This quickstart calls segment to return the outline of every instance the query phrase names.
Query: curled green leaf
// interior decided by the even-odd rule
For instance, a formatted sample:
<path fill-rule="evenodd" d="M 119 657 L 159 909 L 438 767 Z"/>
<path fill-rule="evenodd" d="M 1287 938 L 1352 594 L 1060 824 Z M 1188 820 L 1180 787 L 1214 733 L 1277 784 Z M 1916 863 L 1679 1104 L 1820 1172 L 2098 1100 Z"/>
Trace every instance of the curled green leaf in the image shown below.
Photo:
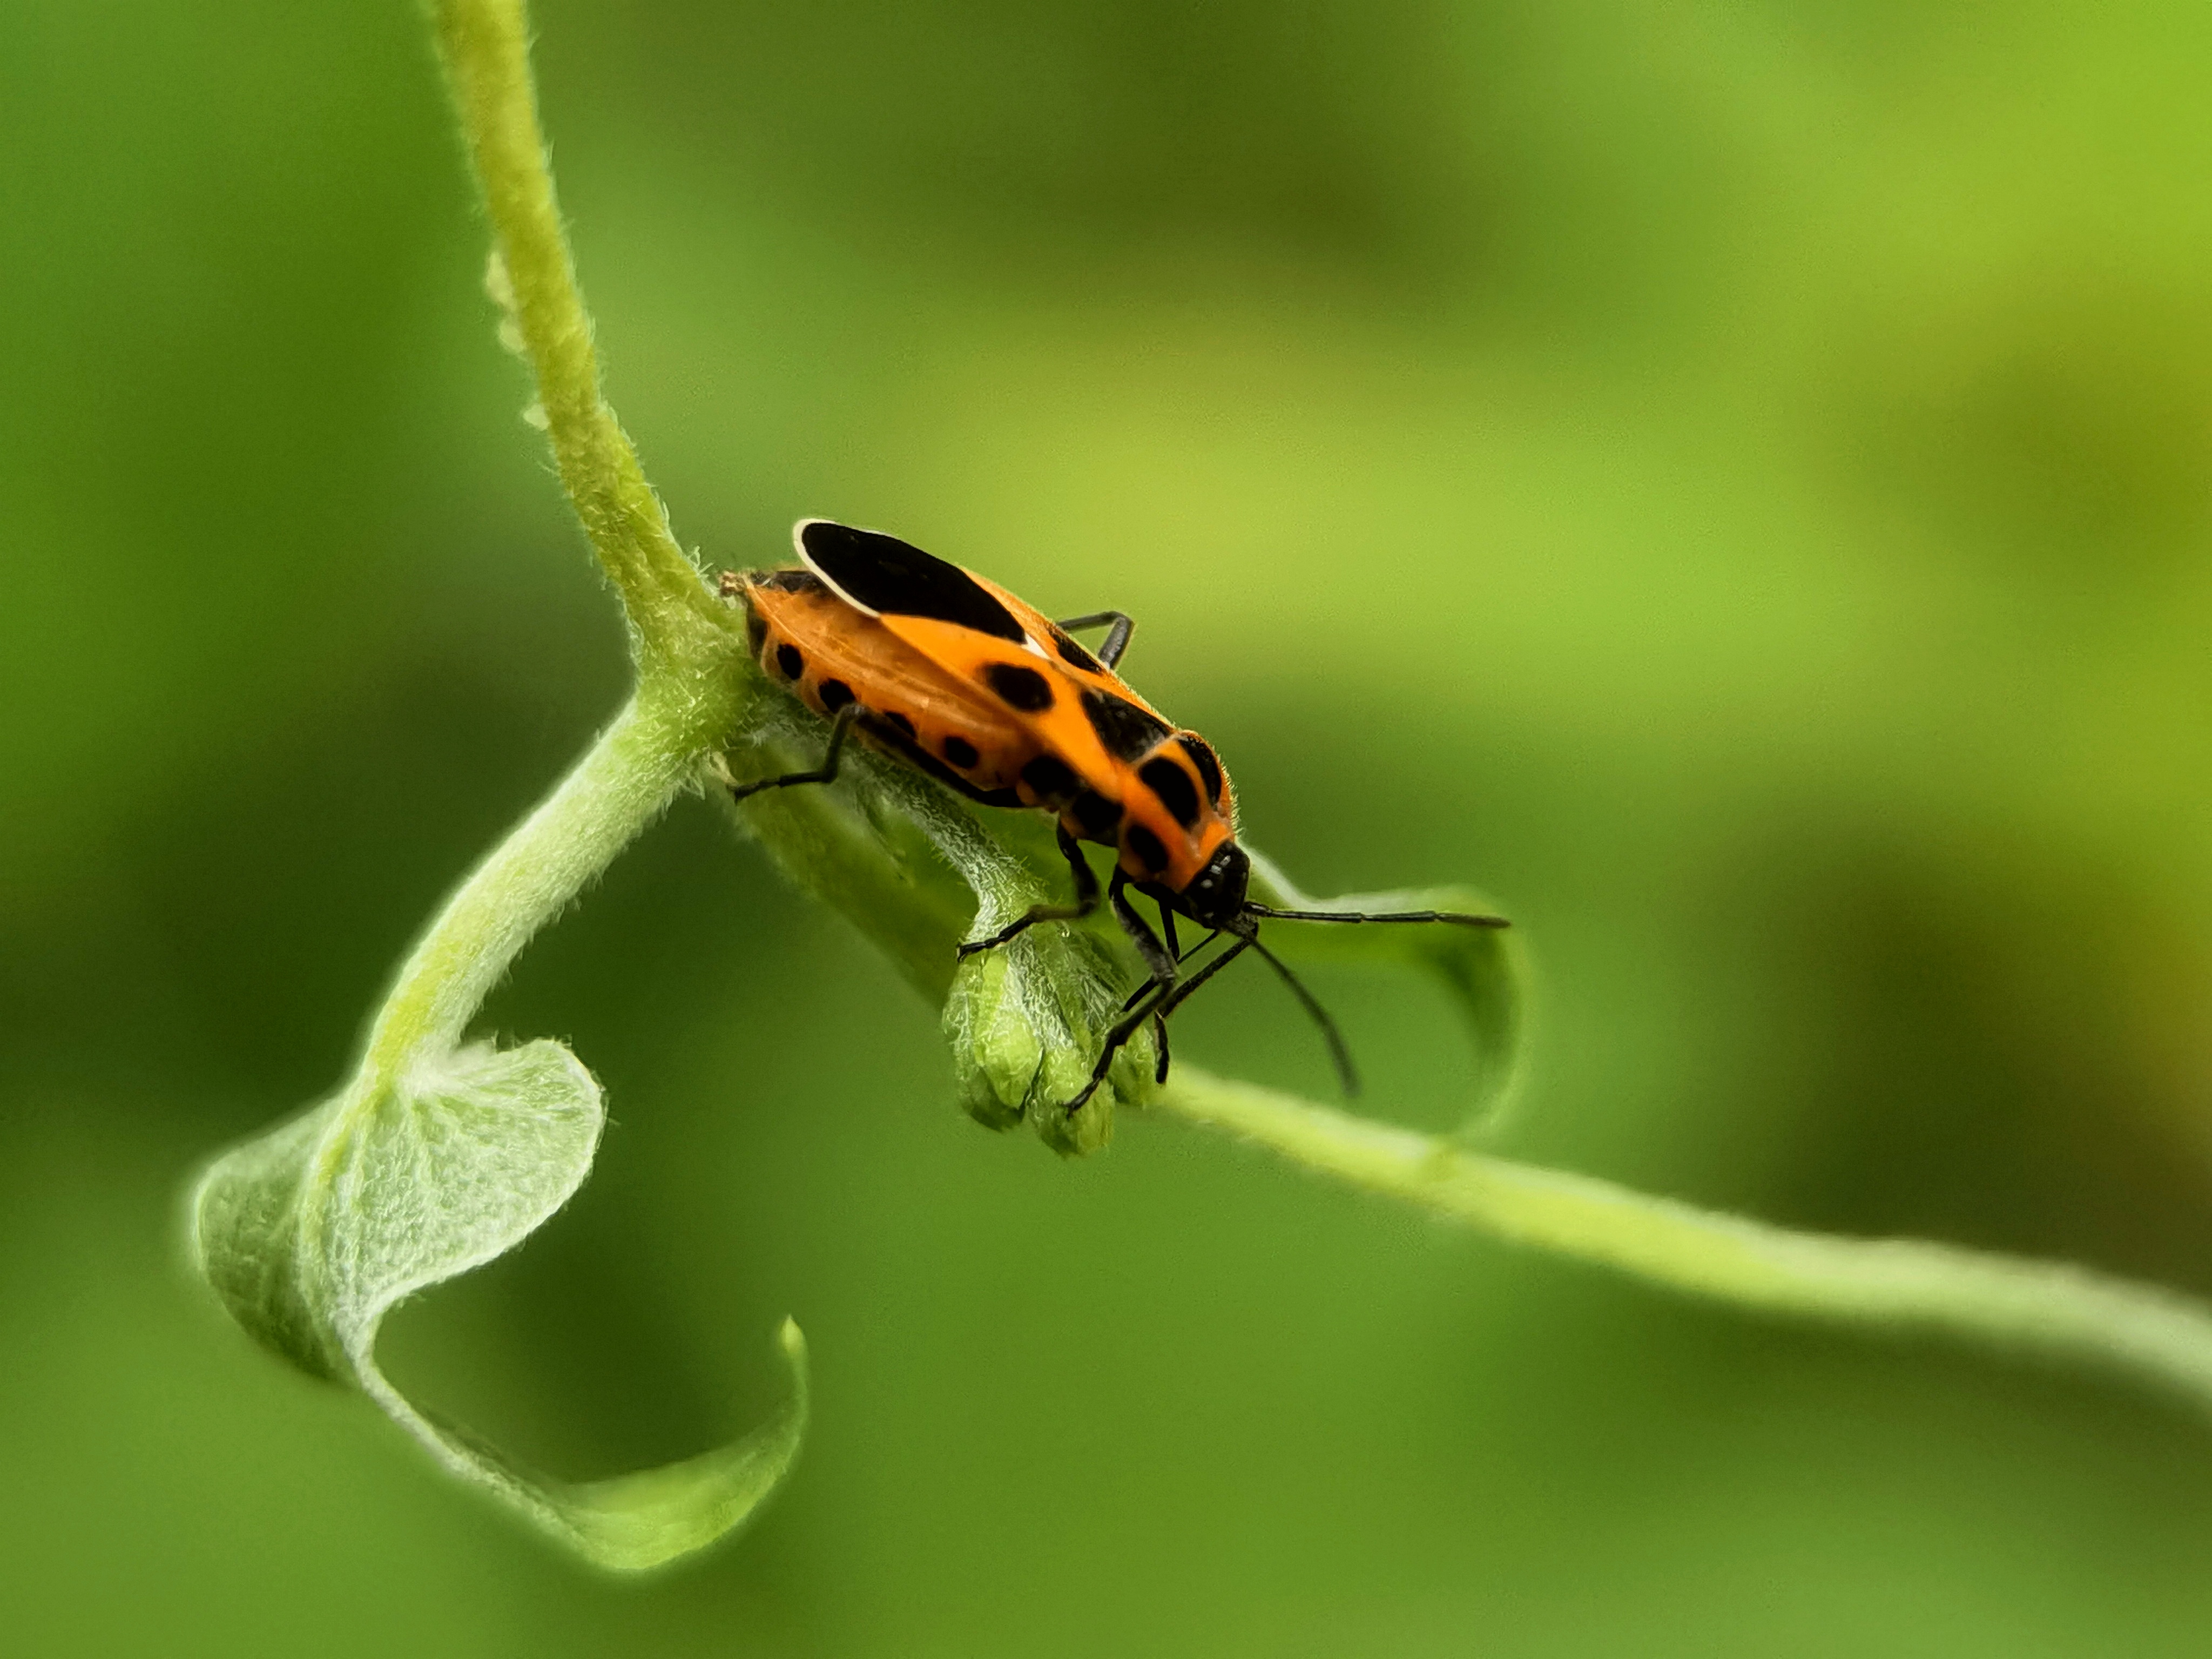
<path fill-rule="evenodd" d="M 478 1437 L 416 1407 L 380 1372 L 374 1349 L 383 1317 L 404 1298 L 493 1260 L 520 1243 L 570 1198 L 587 1175 L 605 1119 L 599 1089 L 585 1067 L 561 1044 L 543 1039 L 507 1051 L 478 1044 L 417 1062 L 390 1084 L 366 1076 L 344 1095 L 219 1157 L 198 1182 L 191 1205 L 193 1259 L 233 1316 L 252 1335 L 303 1370 L 366 1393 L 451 1471 L 483 1487 L 604 1567 L 631 1571 L 657 1566 L 733 1528 L 750 1515 L 795 1458 L 805 1418 L 805 1349 L 796 1327 L 787 1322 L 780 1343 L 792 1376 L 788 1401 L 769 1423 L 744 1440 L 680 1463 L 592 1484 L 568 1484 L 526 1473 Z"/>

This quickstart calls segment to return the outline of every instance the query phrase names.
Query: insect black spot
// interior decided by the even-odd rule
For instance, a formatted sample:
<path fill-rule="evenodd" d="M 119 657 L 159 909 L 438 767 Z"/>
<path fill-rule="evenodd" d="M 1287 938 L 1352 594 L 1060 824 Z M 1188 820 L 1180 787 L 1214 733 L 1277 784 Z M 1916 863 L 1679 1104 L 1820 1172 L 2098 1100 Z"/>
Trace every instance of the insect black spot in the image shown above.
<path fill-rule="evenodd" d="M 1188 774 L 1163 754 L 1146 762 L 1138 770 L 1138 776 L 1152 790 L 1178 823 L 1187 830 L 1195 827 L 1199 814 L 1199 798 Z"/>
<path fill-rule="evenodd" d="M 980 758 L 979 752 L 973 744 L 963 737 L 952 734 L 943 740 L 942 748 L 945 758 L 957 768 L 967 769 L 974 767 Z"/>
<path fill-rule="evenodd" d="M 798 535 L 807 562 L 857 605 L 879 614 L 932 617 L 1018 643 L 1027 636 L 1007 608 L 963 570 L 893 537 L 815 520 L 801 526 Z"/>
<path fill-rule="evenodd" d="M 1117 759 L 1132 763 L 1158 746 L 1170 733 L 1170 728 L 1155 716 L 1129 701 L 1097 690 L 1086 689 L 1080 693 L 1080 704 L 1103 744 Z"/>
<path fill-rule="evenodd" d="M 746 619 L 747 636 L 750 651 L 757 659 L 760 656 L 765 644 L 767 628 L 766 621 L 757 610 L 748 606 Z"/>
<path fill-rule="evenodd" d="M 1085 790 L 1075 796 L 1070 808 L 1086 836 L 1103 840 L 1110 836 L 1122 817 L 1122 808 L 1120 803 L 1091 790 Z"/>
<path fill-rule="evenodd" d="M 1197 769 L 1207 800 L 1218 803 L 1222 793 L 1223 774 L 1217 757 L 1208 744 L 1191 733 L 1185 732 L 1177 734 L 1177 741 Z"/>
<path fill-rule="evenodd" d="M 787 679 L 796 681 L 803 672 L 805 665 L 802 654 L 796 647 L 787 642 L 777 647 L 775 655 L 777 666 Z"/>
<path fill-rule="evenodd" d="M 830 679 L 823 682 L 817 690 L 817 695 L 824 708 L 833 713 L 854 701 L 854 695 L 849 686 L 841 680 Z"/>
<path fill-rule="evenodd" d="M 916 735 L 915 724 L 910 718 L 901 713 L 893 712 L 884 714 L 883 718 L 886 723 L 908 738 L 912 739 Z"/>
<path fill-rule="evenodd" d="M 1052 707 L 1054 699 L 1051 686 L 1042 673 L 1020 665 L 991 661 L 983 669 L 982 677 L 994 692 L 1011 707 L 1025 713 L 1036 713 Z"/>
<path fill-rule="evenodd" d="M 1061 629 L 1055 626 L 1050 629 L 1051 638 L 1060 657 L 1073 666 L 1091 672 L 1102 672 L 1098 662 L 1088 651 Z"/>
<path fill-rule="evenodd" d="M 1030 761 L 1022 769 L 1021 779 L 1041 800 L 1057 802 L 1074 793 L 1079 787 L 1079 780 L 1072 769 L 1056 757 L 1042 754 Z"/>
<path fill-rule="evenodd" d="M 1141 823 L 1131 823 L 1125 831 L 1126 844 L 1152 873 L 1156 874 L 1165 869 L 1169 861 L 1166 849 L 1157 836 Z"/>

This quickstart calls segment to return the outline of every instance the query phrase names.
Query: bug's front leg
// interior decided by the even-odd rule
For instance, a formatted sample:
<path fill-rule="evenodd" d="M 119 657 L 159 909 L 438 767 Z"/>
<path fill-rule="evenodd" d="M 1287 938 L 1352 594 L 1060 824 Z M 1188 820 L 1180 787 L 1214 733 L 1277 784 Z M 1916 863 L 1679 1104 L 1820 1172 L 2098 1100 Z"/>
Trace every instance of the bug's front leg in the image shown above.
<path fill-rule="evenodd" d="M 857 705 L 848 703 L 837 711 L 833 720 L 823 761 L 818 768 L 742 784 L 732 782 L 729 786 L 732 801 L 741 801 L 762 791 L 801 785 L 834 782 L 839 775 L 842 751 L 859 710 Z"/>
<path fill-rule="evenodd" d="M 1170 911 L 1163 901 L 1159 909 L 1166 939 L 1164 945 L 1128 902 L 1124 892 L 1126 878 L 1117 865 L 1109 895 L 1115 916 L 1146 963 L 1149 977 L 1124 1004 L 1125 1012 L 1140 999 L 1149 995 L 1163 995 L 1176 984 L 1182 957 Z M 1158 1052 L 1155 1082 L 1165 1084 L 1170 1066 L 1170 1043 L 1164 1017 L 1156 1012 L 1152 1018 Z"/>
<path fill-rule="evenodd" d="M 1255 942 L 1249 936 L 1240 936 L 1231 945 L 1188 978 L 1177 982 L 1149 984 L 1141 1000 L 1109 1030 L 1091 1075 L 1082 1090 L 1061 1109 L 1071 1117 L 1086 1103 L 1105 1080 L 1114 1056 L 1148 1019 L 1162 1022 L 1203 984 Z"/>
<path fill-rule="evenodd" d="M 960 959 L 1004 945 L 1037 922 L 1049 921 L 1075 921 L 1088 917 L 1097 909 L 1101 894 L 1097 880 L 1080 848 L 1064 825 L 1058 829 L 1059 847 L 1068 863 L 1075 890 L 1074 902 L 1062 905 L 1035 904 L 1018 919 L 987 939 L 960 944 L 957 954 Z"/>
<path fill-rule="evenodd" d="M 1176 957 L 1129 903 L 1125 895 L 1126 875 L 1117 864 L 1109 890 L 1109 900 L 1116 920 L 1134 945 L 1146 963 L 1152 983 L 1162 988 L 1171 987 L 1177 980 Z"/>

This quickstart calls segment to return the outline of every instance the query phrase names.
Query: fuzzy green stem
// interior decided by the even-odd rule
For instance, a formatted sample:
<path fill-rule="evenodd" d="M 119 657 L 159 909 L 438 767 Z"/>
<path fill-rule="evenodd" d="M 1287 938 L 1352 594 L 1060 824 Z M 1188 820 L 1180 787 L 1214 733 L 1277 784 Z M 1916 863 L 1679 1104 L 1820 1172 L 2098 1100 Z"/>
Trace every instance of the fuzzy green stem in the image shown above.
<path fill-rule="evenodd" d="M 663 653 L 681 654 L 679 641 L 703 627 L 709 634 L 727 629 L 726 610 L 716 605 L 669 528 L 666 515 L 618 421 L 602 397 L 591 322 L 578 286 L 550 171 L 528 57 L 528 25 L 522 0 L 434 0 L 436 34 L 469 154 L 490 218 L 497 258 L 495 288 L 501 283 L 531 364 L 562 479 L 604 568 L 623 596 L 641 665 Z"/>
<path fill-rule="evenodd" d="M 491 852 L 455 891 L 408 957 L 375 1019 L 364 1055 L 362 1081 L 389 1085 L 414 1054 L 444 1054 L 459 1045 L 470 1018 L 532 935 L 576 896 L 636 835 L 654 820 L 692 775 L 696 754 L 720 727 L 700 702 L 642 693 L 631 701 L 552 793 Z"/>
<path fill-rule="evenodd" d="M 661 811 L 738 718 L 746 687 L 738 631 L 674 538 L 632 446 L 602 396 L 590 320 L 577 284 L 539 125 L 521 0 L 434 0 L 435 32 L 465 143 L 490 218 L 495 249 L 494 290 L 507 309 L 532 372 L 562 483 L 629 620 L 639 674 L 637 695 L 563 782 L 462 884 L 410 955 L 375 1022 L 363 1060 L 364 1077 L 389 1082 L 413 1054 L 444 1054 L 458 1044 L 474 1012 L 524 945 Z"/>
<path fill-rule="evenodd" d="M 441 1054 L 456 1047 L 471 1015 L 526 942 L 661 811 L 736 722 L 749 690 L 740 630 L 676 542 L 633 448 L 601 393 L 592 331 L 560 216 L 538 118 L 522 0 L 434 0 L 436 34 L 465 140 L 491 222 L 495 248 L 493 283 L 532 368 L 562 481 L 604 568 L 618 590 L 630 626 L 640 682 L 632 702 L 553 794 L 494 851 L 455 893 L 408 959 L 375 1023 L 363 1060 L 363 1077 L 389 1081 L 414 1054 Z"/>
<path fill-rule="evenodd" d="M 1273 1091 L 1182 1068 L 1152 1103 L 1160 1109 L 1261 1144 L 1306 1168 L 1480 1228 L 1507 1241 L 1602 1265 L 1675 1289 L 1747 1307 L 1859 1324 L 1933 1329 L 2006 1347 L 2038 1349 L 2100 1363 L 2178 1389 L 2201 1407 L 2212 1407 L 2212 1310 L 2178 1294 L 2057 1263 L 2013 1258 L 1916 1240 L 1850 1238 L 1791 1231 L 1641 1194 L 1603 1181 L 1474 1154 L 1428 1135 L 1362 1119 Z"/>

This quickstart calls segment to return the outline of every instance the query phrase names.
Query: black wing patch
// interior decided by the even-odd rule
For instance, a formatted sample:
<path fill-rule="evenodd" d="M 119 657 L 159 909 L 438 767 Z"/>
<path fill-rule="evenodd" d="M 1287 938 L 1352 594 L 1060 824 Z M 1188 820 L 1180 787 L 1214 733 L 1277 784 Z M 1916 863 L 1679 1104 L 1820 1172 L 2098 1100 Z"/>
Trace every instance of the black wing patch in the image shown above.
<path fill-rule="evenodd" d="M 879 532 L 855 529 L 823 520 L 802 520 L 795 534 L 805 562 L 845 599 L 872 613 L 941 620 L 1014 642 L 1026 642 L 1027 635 L 1007 608 L 963 570 L 896 538 Z"/>
<path fill-rule="evenodd" d="M 1164 755 L 1146 761 L 1138 769 L 1138 775 L 1186 830 L 1196 828 L 1200 810 L 1199 796 L 1188 772 Z"/>
<path fill-rule="evenodd" d="M 1194 733 L 1180 732 L 1176 738 L 1198 769 L 1207 799 L 1218 802 L 1221 795 L 1224 779 L 1218 761 L 1209 745 Z"/>
<path fill-rule="evenodd" d="M 1102 672 L 1101 665 L 1093 655 L 1055 624 L 1049 627 L 1050 638 L 1063 660 L 1078 668 L 1093 673 Z"/>
<path fill-rule="evenodd" d="M 982 677 L 1000 699 L 1018 711 L 1035 714 L 1053 707 L 1055 699 L 1050 684 L 1042 674 L 1024 665 L 992 661 L 983 665 Z"/>
<path fill-rule="evenodd" d="M 1079 692 L 1080 705 L 1106 750 L 1124 763 L 1133 763 L 1170 736 L 1171 728 L 1138 705 L 1110 694 L 1087 688 Z"/>

